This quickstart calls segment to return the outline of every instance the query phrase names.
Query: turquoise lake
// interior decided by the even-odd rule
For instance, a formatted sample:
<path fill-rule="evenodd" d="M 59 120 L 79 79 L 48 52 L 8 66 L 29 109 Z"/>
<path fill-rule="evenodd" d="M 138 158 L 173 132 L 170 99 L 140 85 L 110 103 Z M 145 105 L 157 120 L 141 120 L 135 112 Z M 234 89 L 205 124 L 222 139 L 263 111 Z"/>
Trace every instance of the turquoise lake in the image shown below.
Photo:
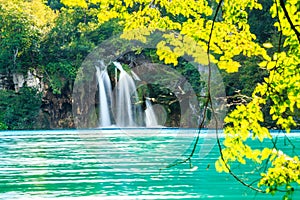
<path fill-rule="evenodd" d="M 215 172 L 214 164 L 219 155 L 219 150 L 217 146 L 214 130 L 201 130 L 200 138 L 194 155 L 190 162 L 167 168 L 165 167 L 187 157 L 192 150 L 198 130 L 190 129 L 169 129 L 165 128 L 149 129 L 139 129 L 108 129 L 74 130 L 36 131 L 8 131 L 0 132 L 0 200 L 58 200 L 133 199 L 232 199 L 281 199 L 282 193 L 278 193 L 274 196 L 255 192 L 240 184 L 228 174 Z M 300 132 L 293 131 L 286 137 L 283 133 L 271 132 L 277 140 L 276 145 L 290 155 L 298 155 L 300 148 Z M 233 171 L 244 181 L 256 187 L 259 173 L 263 171 L 263 166 L 256 164 L 237 164 L 232 166 Z M 272 148 L 273 144 L 269 140 L 262 143 L 250 141 L 252 145 L 262 149 L 264 145 Z M 297 185 L 292 199 L 300 199 L 300 189 Z"/>

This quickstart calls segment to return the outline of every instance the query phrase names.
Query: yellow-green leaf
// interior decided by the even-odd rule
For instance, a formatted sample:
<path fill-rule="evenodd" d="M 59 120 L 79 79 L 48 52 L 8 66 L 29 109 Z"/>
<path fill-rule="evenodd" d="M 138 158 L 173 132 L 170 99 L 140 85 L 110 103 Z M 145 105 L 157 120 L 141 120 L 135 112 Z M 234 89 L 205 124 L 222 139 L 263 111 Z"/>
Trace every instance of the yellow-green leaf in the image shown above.
<path fill-rule="evenodd" d="M 263 47 L 268 48 L 272 48 L 274 46 L 270 43 L 263 43 Z"/>

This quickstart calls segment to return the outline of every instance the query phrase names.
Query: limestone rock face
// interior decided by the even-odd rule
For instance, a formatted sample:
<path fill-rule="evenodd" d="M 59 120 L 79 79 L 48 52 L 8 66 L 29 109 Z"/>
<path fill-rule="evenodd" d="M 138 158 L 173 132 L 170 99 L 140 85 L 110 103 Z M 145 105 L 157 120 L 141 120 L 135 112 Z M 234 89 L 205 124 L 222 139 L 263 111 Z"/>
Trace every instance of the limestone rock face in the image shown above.
<path fill-rule="evenodd" d="M 15 91 L 18 92 L 21 87 L 23 87 L 25 80 L 24 81 L 24 76 L 23 74 L 15 73 L 13 75 L 13 80 Z"/>
<path fill-rule="evenodd" d="M 12 76 L 12 78 L 14 86 L 15 91 L 18 92 L 21 87 L 25 86 L 32 87 L 36 88 L 39 92 L 43 92 L 44 88 L 44 84 L 42 80 L 42 76 L 39 76 L 36 71 L 37 70 L 28 70 L 27 75 L 25 76 L 21 73 L 14 73 Z M 0 80 L 0 89 L 5 89 L 5 86 L 3 85 L 3 81 L 1 82 Z M 3 75 L 1 76 L 6 76 L 4 75 Z"/>
<path fill-rule="evenodd" d="M 43 77 L 39 76 L 38 75 L 36 71 L 37 70 L 32 70 L 34 71 L 28 71 L 27 73 L 27 77 L 25 81 L 27 86 L 29 87 L 33 87 L 37 88 L 39 92 L 42 92 L 44 89 L 44 82 L 42 80 Z"/>

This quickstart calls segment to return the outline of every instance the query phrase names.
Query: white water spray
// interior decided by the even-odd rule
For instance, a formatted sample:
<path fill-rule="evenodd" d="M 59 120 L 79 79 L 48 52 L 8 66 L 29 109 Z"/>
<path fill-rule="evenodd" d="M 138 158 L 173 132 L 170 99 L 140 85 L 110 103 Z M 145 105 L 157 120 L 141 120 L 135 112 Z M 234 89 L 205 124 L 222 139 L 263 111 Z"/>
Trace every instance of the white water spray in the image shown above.
<path fill-rule="evenodd" d="M 112 88 L 109 76 L 103 62 L 100 61 L 100 66 L 96 66 L 96 74 L 98 82 L 99 92 L 99 127 L 105 127 L 112 126 L 113 117 L 110 110 L 115 109 L 115 125 L 121 127 L 144 127 L 142 126 L 153 127 L 158 126 L 157 120 L 151 103 L 146 97 L 145 103 L 146 105 L 146 109 L 144 114 L 143 114 L 140 103 L 143 102 L 138 99 L 137 89 L 133 78 L 138 81 L 140 81 L 139 77 L 133 73 L 131 77 L 123 68 L 121 64 L 117 62 L 112 62 L 116 68 L 115 72 L 116 86 L 116 96 L 114 107 L 112 102 Z M 119 78 L 117 81 L 117 72 L 119 70 Z"/>
<path fill-rule="evenodd" d="M 156 116 L 154 112 L 152 104 L 150 100 L 148 99 L 146 99 L 145 102 L 146 103 L 145 118 L 146 126 L 149 127 L 154 127 L 158 126 L 158 124 Z"/>
<path fill-rule="evenodd" d="M 101 127 L 105 127 L 110 126 L 112 125 L 111 120 L 111 115 L 110 113 L 112 96 L 112 92 L 110 80 L 106 69 L 101 66 L 96 66 L 96 74 L 98 82 L 99 90 L 99 122 Z"/>

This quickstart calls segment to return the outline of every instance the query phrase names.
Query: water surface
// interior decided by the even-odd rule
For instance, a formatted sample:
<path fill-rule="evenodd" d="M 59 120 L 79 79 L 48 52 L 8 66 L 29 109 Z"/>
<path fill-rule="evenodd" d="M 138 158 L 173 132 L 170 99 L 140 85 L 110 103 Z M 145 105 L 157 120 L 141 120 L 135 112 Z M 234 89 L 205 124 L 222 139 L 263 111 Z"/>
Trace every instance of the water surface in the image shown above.
<path fill-rule="evenodd" d="M 192 129 L 119 129 L 52 131 L 14 131 L 0 132 L 0 200 L 52 199 L 59 200 L 69 199 L 73 200 L 116 199 L 240 199 L 280 199 L 282 193 L 274 196 L 257 193 L 250 190 L 233 179 L 230 175 L 215 172 L 214 163 L 220 154 L 216 145 L 214 131 L 204 130 L 201 134 L 198 147 L 190 163 L 185 163 L 169 168 L 165 167 L 186 157 L 191 151 L 197 132 Z M 248 183 L 254 182 L 255 187 L 258 173 L 263 170 L 261 165 L 251 165 L 237 165 L 233 168 L 240 178 Z M 277 145 L 291 154 L 295 154 L 299 152 L 300 141 L 299 132 L 294 132 L 287 138 L 282 134 L 278 135 Z M 262 143 L 253 143 L 256 147 L 273 146 L 270 142 Z M 300 188 L 296 188 L 294 199 L 300 199 Z M 293 141 L 293 147 L 289 140 Z"/>

